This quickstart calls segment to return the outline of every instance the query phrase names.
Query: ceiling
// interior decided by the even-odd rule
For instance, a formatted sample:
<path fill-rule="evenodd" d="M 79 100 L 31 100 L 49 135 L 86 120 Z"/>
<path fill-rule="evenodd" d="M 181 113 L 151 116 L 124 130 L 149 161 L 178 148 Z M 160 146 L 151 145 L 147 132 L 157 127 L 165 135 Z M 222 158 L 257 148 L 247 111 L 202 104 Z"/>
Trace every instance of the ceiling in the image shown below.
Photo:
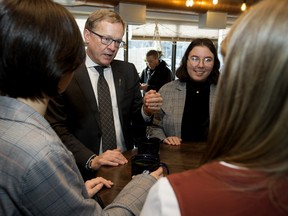
<path fill-rule="evenodd" d="M 194 0 L 194 4 L 193 7 L 186 7 L 186 0 L 77 0 L 80 2 L 84 3 L 88 5 L 92 5 L 104 7 L 114 7 L 121 3 L 142 4 L 146 5 L 146 9 L 152 11 L 160 11 L 188 13 L 194 12 L 195 13 L 204 13 L 208 11 L 208 10 L 213 11 L 225 12 L 231 15 L 236 15 L 241 13 L 240 8 L 244 0 L 218 0 L 218 5 L 213 5 L 212 0 Z M 262 0 L 246 0 L 247 8 Z"/>
<path fill-rule="evenodd" d="M 191 41 L 191 38 L 202 37 L 207 37 L 213 40 L 217 40 L 225 36 L 236 19 L 242 12 L 240 8 L 244 0 L 218 0 L 218 4 L 216 6 L 212 4 L 212 0 L 194 0 L 194 4 L 193 7 L 186 7 L 186 0 L 57 0 L 60 1 L 65 2 L 71 12 L 77 17 L 77 21 L 80 27 L 81 31 L 83 30 L 87 16 L 97 8 L 108 8 L 113 9 L 121 3 L 144 5 L 146 5 L 146 22 L 139 24 L 132 24 L 129 28 L 129 37 L 135 40 L 154 40 L 156 25 L 157 24 L 159 35 L 163 41 L 175 41 L 173 40 L 182 41 Z M 221 28 L 221 32 L 218 28 L 203 27 L 199 28 L 200 15 L 208 11 L 226 12 L 228 15 L 225 29 Z M 262 0 L 245 0 L 248 8 Z M 130 14 L 126 13 L 129 15 L 133 14 L 132 10 Z M 121 14 L 121 16 L 125 16 L 125 14 Z"/>

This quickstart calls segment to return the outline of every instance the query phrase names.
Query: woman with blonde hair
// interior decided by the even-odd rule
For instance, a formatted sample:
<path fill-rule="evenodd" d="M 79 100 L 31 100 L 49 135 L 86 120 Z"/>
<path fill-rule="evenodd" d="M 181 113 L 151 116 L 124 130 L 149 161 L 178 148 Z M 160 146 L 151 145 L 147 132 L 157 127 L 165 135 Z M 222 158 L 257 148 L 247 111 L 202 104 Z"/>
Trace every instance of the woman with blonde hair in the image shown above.
<path fill-rule="evenodd" d="M 288 117 L 288 39 L 283 36 L 288 34 L 288 15 L 287 11 L 288 5 L 288 0 L 280 0 L 276 2 L 269 0 L 264 0 L 253 7 L 236 21 L 224 42 L 222 49 L 225 53 L 224 71 L 218 85 L 216 102 L 208 139 L 208 149 L 203 158 L 203 165 L 197 169 L 184 172 L 180 174 L 173 174 L 159 181 L 150 191 L 141 215 L 183 215 L 219 215 L 223 216 L 230 215 L 236 216 L 249 215 L 288 215 L 288 143 L 287 139 Z"/>

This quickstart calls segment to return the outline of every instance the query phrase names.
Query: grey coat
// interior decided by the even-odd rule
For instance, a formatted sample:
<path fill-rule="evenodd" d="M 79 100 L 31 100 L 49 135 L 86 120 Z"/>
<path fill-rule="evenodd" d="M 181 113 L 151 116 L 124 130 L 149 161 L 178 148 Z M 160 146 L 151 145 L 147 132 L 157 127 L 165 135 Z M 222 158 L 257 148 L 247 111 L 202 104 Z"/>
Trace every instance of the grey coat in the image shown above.
<path fill-rule="evenodd" d="M 153 124 L 147 128 L 147 135 L 151 137 L 156 137 L 162 140 L 170 136 L 174 136 L 181 137 L 181 130 L 182 118 L 184 110 L 186 94 L 186 82 L 180 82 L 179 80 L 175 80 L 163 86 L 159 91 L 163 99 L 163 104 L 160 112 L 154 115 Z M 211 119 L 213 107 L 214 107 L 214 102 L 216 86 L 214 85 L 210 85 L 210 100 L 209 105 L 210 119 Z"/>

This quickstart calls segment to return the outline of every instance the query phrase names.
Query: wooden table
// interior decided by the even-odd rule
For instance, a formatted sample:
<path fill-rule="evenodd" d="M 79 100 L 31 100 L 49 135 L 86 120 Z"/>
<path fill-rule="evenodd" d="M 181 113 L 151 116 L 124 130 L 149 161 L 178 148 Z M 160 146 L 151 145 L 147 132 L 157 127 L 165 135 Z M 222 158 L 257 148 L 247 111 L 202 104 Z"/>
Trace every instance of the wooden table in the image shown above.
<path fill-rule="evenodd" d="M 205 143 L 183 143 L 179 146 L 173 146 L 165 144 L 160 144 L 160 157 L 161 161 L 166 163 L 169 167 L 170 173 L 175 173 L 190 169 L 197 168 L 199 164 L 201 157 L 205 149 L 206 145 Z M 117 167 L 113 167 L 103 166 L 98 170 L 97 176 L 100 176 L 110 180 L 115 183 L 111 189 L 105 188 L 98 192 L 98 197 L 99 201 L 102 205 L 102 207 L 106 206 L 111 203 L 114 199 L 125 186 L 131 179 L 131 157 L 137 153 L 137 148 L 123 153 L 128 160 L 128 163 L 125 165 L 121 165 Z"/>

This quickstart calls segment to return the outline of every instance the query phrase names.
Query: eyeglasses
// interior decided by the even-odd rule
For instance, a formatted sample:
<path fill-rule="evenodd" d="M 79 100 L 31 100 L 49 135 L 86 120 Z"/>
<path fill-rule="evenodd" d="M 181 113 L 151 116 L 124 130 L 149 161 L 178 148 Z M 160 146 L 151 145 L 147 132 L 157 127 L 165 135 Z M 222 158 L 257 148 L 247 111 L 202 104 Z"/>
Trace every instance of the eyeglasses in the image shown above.
<path fill-rule="evenodd" d="M 109 45 L 113 42 L 114 42 L 114 46 L 118 48 L 120 48 L 124 46 L 125 44 L 125 42 L 121 40 L 116 40 L 110 37 L 106 37 L 95 32 L 89 29 L 86 29 L 95 35 L 99 37 L 100 37 L 101 41 L 101 43 L 105 45 Z"/>
<path fill-rule="evenodd" d="M 201 59 L 197 56 L 192 56 L 191 58 L 192 64 L 193 62 L 196 66 L 197 65 L 201 62 L 199 61 L 203 62 L 204 65 L 208 66 L 212 65 L 214 60 L 212 60 L 214 59 L 210 57 L 206 57 L 202 59 Z"/>

